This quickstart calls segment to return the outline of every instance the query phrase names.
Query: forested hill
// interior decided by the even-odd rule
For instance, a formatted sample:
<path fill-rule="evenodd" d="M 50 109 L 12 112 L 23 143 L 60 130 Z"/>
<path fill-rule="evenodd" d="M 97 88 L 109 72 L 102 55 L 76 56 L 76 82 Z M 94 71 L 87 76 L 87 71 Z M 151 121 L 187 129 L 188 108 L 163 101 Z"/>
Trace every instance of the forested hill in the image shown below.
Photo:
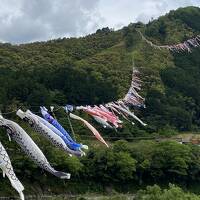
<path fill-rule="evenodd" d="M 133 23 L 117 31 L 107 28 L 100 29 L 93 34 L 80 38 L 58 39 L 45 42 L 38 42 L 20 45 L 0 44 L 0 110 L 4 113 L 4 117 L 13 120 L 21 125 L 42 150 L 49 161 L 57 170 L 66 171 L 72 174 L 71 180 L 66 182 L 56 178 L 37 167 L 22 151 L 14 141 L 9 142 L 5 130 L 0 129 L 0 140 L 8 152 L 16 173 L 25 186 L 25 194 L 42 194 L 49 193 L 58 194 L 62 193 L 97 192 L 105 191 L 105 187 L 109 185 L 108 192 L 114 185 L 119 189 L 130 192 L 131 187 L 136 189 L 135 185 L 158 183 L 180 183 L 186 186 L 199 185 L 200 163 L 200 151 L 198 146 L 187 145 L 166 141 L 158 143 L 154 141 L 143 141 L 130 143 L 123 141 L 113 141 L 113 136 L 118 139 L 125 139 L 143 136 L 166 135 L 174 134 L 181 131 L 200 131 L 200 48 L 194 48 L 192 53 L 172 53 L 167 50 L 161 50 L 153 48 L 142 40 L 136 29 L 140 30 L 148 39 L 158 45 L 178 43 L 200 34 L 200 8 L 194 7 L 181 8 L 147 24 Z M 39 105 L 64 105 L 68 103 L 78 105 L 103 103 L 123 97 L 130 85 L 133 62 L 140 71 L 143 82 L 143 89 L 140 94 L 146 98 L 146 109 L 133 110 L 148 126 L 144 128 L 137 124 L 133 125 L 124 121 L 124 127 L 117 132 L 103 129 L 89 117 L 81 113 L 76 113 L 91 122 L 100 132 L 105 139 L 112 142 L 111 148 L 107 149 L 95 141 L 88 130 L 77 122 L 72 121 L 76 138 L 78 142 L 89 145 L 89 150 L 83 158 L 69 157 L 66 153 L 55 148 L 43 137 L 36 133 L 24 122 L 15 116 L 15 112 L 8 114 L 20 107 L 24 110 L 28 108 L 35 112 L 39 111 Z M 15 194 L 8 181 L 0 177 L 0 195 L 7 194 Z M 55 111 L 57 119 L 70 132 L 70 125 L 63 110 Z M 156 191 L 162 190 L 157 187 Z"/>
<path fill-rule="evenodd" d="M 108 28 L 104 28 L 96 31 L 96 33 L 80 38 L 60 39 L 21 45 L 0 44 L 0 102 L 2 111 L 8 111 L 17 105 L 21 104 L 29 106 L 32 105 L 49 105 L 54 104 L 63 105 L 67 103 L 76 104 L 93 104 L 105 102 L 122 97 L 126 92 L 129 86 L 131 78 L 132 60 L 134 59 L 136 66 L 140 69 L 144 83 L 144 88 L 142 92 L 146 99 L 147 108 L 141 112 L 144 119 L 149 125 L 146 132 L 154 132 L 160 129 L 173 128 L 180 130 L 198 130 L 200 123 L 199 117 L 200 85 L 200 59 L 199 55 L 200 49 L 194 49 L 191 54 L 185 53 L 173 54 L 165 50 L 154 49 L 144 42 L 134 28 L 140 29 L 151 41 L 157 44 L 171 44 L 181 42 L 200 33 L 200 8 L 194 7 L 188 7 L 186 8 L 181 8 L 166 15 L 145 25 L 141 23 L 131 24 L 118 31 L 114 31 Z"/>
<path fill-rule="evenodd" d="M 188 7 L 186 8 L 181 8 L 146 24 L 138 23 L 132 24 L 117 31 L 108 28 L 104 28 L 96 31 L 96 33 L 80 38 L 66 38 L 20 45 L 0 44 L 0 107 L 2 111 L 7 112 L 20 105 L 30 106 L 39 105 L 63 105 L 67 103 L 79 105 L 82 104 L 97 104 L 120 98 L 125 94 L 130 84 L 133 58 L 136 66 L 139 68 L 144 84 L 142 95 L 146 97 L 146 104 L 147 108 L 138 113 L 149 125 L 144 131 L 137 127 L 128 126 L 125 130 L 129 135 L 155 132 L 165 129 L 175 129 L 184 131 L 191 130 L 199 130 L 200 126 L 199 114 L 200 108 L 200 55 L 200 49 L 196 48 L 191 54 L 187 53 L 173 54 L 166 50 L 162 50 L 154 49 L 143 41 L 140 36 L 135 30 L 135 28 L 139 29 L 147 38 L 157 44 L 171 44 L 181 42 L 200 33 L 200 8 L 194 7 Z"/>

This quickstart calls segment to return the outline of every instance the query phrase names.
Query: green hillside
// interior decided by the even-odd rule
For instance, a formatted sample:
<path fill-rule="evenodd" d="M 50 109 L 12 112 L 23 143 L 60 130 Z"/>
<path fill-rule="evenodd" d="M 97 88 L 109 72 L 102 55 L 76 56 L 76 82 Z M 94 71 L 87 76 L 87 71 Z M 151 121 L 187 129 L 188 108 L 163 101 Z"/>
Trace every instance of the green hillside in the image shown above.
<path fill-rule="evenodd" d="M 70 104 L 81 105 L 105 103 L 123 97 L 130 85 L 133 61 L 141 73 L 141 77 L 143 81 L 143 89 L 141 93 L 146 99 L 146 109 L 134 110 L 148 125 L 145 129 L 138 124 L 134 126 L 126 122 L 124 128 L 117 132 L 103 129 L 85 115 L 101 132 L 104 137 L 128 138 L 159 135 L 171 135 L 183 131 L 200 132 L 200 48 L 193 49 L 193 53 L 172 53 L 166 50 L 154 49 L 142 40 L 136 29 L 140 30 L 149 40 L 160 45 L 178 43 L 200 34 L 200 8 L 194 7 L 188 7 L 179 9 L 146 24 L 138 23 L 130 24 L 122 29 L 117 31 L 108 28 L 104 28 L 91 35 L 79 38 L 66 38 L 20 45 L 0 44 L 0 108 L 3 113 L 12 111 L 20 107 L 29 108 L 33 111 L 38 112 L 39 105 L 61 105 Z M 96 144 L 92 138 L 87 139 L 90 133 L 78 123 L 72 121 L 78 141 L 87 143 L 91 147 L 87 157 L 79 159 L 68 157 L 63 153 L 54 148 L 44 139 L 36 134 L 15 116 L 15 113 L 9 113 L 6 117 L 20 123 L 42 149 L 47 157 L 56 168 L 70 171 L 73 175 L 72 180 L 68 183 L 58 180 L 50 175 L 45 175 L 25 156 L 14 142 L 8 142 L 6 133 L 1 130 L 0 141 L 7 147 L 17 173 L 21 177 L 25 174 L 23 180 L 26 184 L 28 193 L 36 190 L 47 191 L 54 193 L 64 192 L 67 185 L 70 192 L 104 191 L 104 186 L 116 187 L 121 191 L 130 189 L 122 187 L 121 182 L 127 183 L 131 186 L 162 182 L 166 183 L 171 182 L 180 183 L 184 185 L 195 184 L 199 179 L 200 168 L 199 149 L 192 146 L 178 144 L 174 142 L 164 142 L 160 144 L 154 142 L 128 143 L 120 141 L 114 143 L 114 147 L 107 150 Z M 61 123 L 69 130 L 69 125 L 64 111 L 58 110 L 56 115 Z M 4 186 L 5 180 L 0 179 L 0 193 L 12 193 L 9 185 Z M 56 182 L 59 188 L 53 188 Z"/>

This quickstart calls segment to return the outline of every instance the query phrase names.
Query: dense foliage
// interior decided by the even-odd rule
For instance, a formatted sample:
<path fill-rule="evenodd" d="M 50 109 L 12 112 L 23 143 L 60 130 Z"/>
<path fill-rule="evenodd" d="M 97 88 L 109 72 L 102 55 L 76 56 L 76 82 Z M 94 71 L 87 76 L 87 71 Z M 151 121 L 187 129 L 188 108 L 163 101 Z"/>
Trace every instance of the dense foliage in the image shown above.
<path fill-rule="evenodd" d="M 173 44 L 187 39 L 200 33 L 200 25 L 199 20 L 200 8 L 190 7 L 178 9 L 145 25 L 141 23 L 131 24 L 118 31 L 105 28 L 85 37 L 79 38 L 60 39 L 21 45 L 0 44 L 0 109 L 4 112 L 8 112 L 20 106 L 36 111 L 40 105 L 63 105 L 67 103 L 79 105 L 103 103 L 120 98 L 127 92 L 131 79 L 132 66 L 133 58 L 135 64 L 141 72 L 143 83 L 142 95 L 146 97 L 146 109 L 134 111 L 149 125 L 145 128 L 137 124 L 133 126 L 128 123 L 118 132 L 104 130 L 97 126 L 104 136 L 110 137 L 114 136 L 126 139 L 137 136 L 149 136 L 157 134 L 173 134 L 177 131 L 199 131 L 200 127 L 200 56 L 200 49 L 196 49 L 191 53 L 172 54 L 168 51 L 153 49 L 142 40 L 134 28 L 139 28 L 148 38 L 157 44 Z M 90 140 L 84 140 L 90 133 L 78 123 L 72 121 L 78 141 L 89 143 L 90 149 L 86 157 L 80 159 L 67 157 L 65 154 L 54 148 L 44 139 L 36 134 L 12 113 L 5 116 L 21 124 L 25 129 L 39 145 L 53 165 L 58 169 L 72 172 L 71 183 L 63 182 L 40 170 L 25 156 L 14 142 L 8 142 L 4 131 L 0 130 L 0 139 L 7 149 L 17 173 L 26 184 L 27 191 L 34 193 L 36 188 L 40 187 L 42 191 L 51 191 L 59 193 L 67 184 L 71 191 L 104 190 L 106 186 L 116 186 L 122 190 L 127 190 L 126 185 L 139 185 L 151 183 L 163 183 L 174 182 L 187 186 L 199 181 L 200 163 L 200 151 L 199 147 L 179 144 L 175 142 L 165 142 L 157 143 L 152 141 L 148 142 L 130 143 L 123 141 L 116 141 L 112 149 L 105 149 Z M 62 110 L 55 113 L 59 121 L 69 130 L 66 116 Z M 7 186 L 3 187 L 5 180 L 1 184 L 0 191 L 5 193 L 11 189 Z M 173 190 L 180 192 L 177 188 L 171 188 L 169 193 Z M 55 183 L 60 187 L 54 189 Z M 88 116 L 83 116 L 92 122 Z M 155 188 L 160 193 L 161 189 Z M 171 195 L 166 192 L 166 196 Z"/>
<path fill-rule="evenodd" d="M 169 189 L 166 189 L 162 190 L 159 186 L 155 185 L 151 187 L 150 186 L 145 190 L 138 192 L 138 194 L 136 196 L 135 200 L 167 200 L 171 199 L 176 200 L 199 200 L 200 198 L 200 196 L 194 195 L 195 194 L 186 193 L 180 188 L 173 185 L 169 185 Z"/>

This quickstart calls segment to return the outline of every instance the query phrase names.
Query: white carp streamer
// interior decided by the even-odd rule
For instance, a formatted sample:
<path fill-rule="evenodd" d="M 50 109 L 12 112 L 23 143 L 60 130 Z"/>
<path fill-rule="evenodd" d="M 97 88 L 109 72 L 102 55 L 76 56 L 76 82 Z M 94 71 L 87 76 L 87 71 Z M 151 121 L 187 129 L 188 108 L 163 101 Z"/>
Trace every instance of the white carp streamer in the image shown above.
<path fill-rule="evenodd" d="M 18 179 L 15 174 L 9 157 L 5 149 L 1 143 L 0 141 L 0 168 L 2 169 L 3 173 L 3 177 L 7 176 L 10 181 L 13 188 L 19 193 L 20 197 L 21 200 L 24 200 L 24 195 L 23 193 L 24 187 L 20 181 Z"/>
<path fill-rule="evenodd" d="M 75 151 L 70 149 L 63 140 L 62 138 L 49 128 L 42 122 L 41 118 L 37 117 L 38 116 L 34 114 L 29 110 L 28 110 L 25 112 L 21 111 L 23 110 L 19 110 L 18 109 L 17 114 L 21 119 L 23 119 L 28 122 L 31 127 L 37 132 L 44 136 L 45 137 L 55 146 L 63 150 L 69 154 L 72 154 L 78 156 L 83 156 L 85 153 L 81 151 Z"/>

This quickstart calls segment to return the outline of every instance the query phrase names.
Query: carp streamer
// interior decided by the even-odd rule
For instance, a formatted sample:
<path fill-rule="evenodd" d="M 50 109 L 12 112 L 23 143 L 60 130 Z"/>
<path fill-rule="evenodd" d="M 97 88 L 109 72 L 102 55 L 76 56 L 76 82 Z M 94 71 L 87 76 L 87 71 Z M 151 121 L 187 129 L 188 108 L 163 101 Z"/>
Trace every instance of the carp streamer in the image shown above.
<path fill-rule="evenodd" d="M 23 193 L 24 187 L 18 179 L 15 174 L 9 157 L 5 149 L 1 143 L 0 141 L 0 168 L 1 168 L 3 173 L 3 177 L 7 176 L 10 181 L 13 188 L 19 193 L 20 197 L 21 200 L 24 200 L 24 195 Z"/>

